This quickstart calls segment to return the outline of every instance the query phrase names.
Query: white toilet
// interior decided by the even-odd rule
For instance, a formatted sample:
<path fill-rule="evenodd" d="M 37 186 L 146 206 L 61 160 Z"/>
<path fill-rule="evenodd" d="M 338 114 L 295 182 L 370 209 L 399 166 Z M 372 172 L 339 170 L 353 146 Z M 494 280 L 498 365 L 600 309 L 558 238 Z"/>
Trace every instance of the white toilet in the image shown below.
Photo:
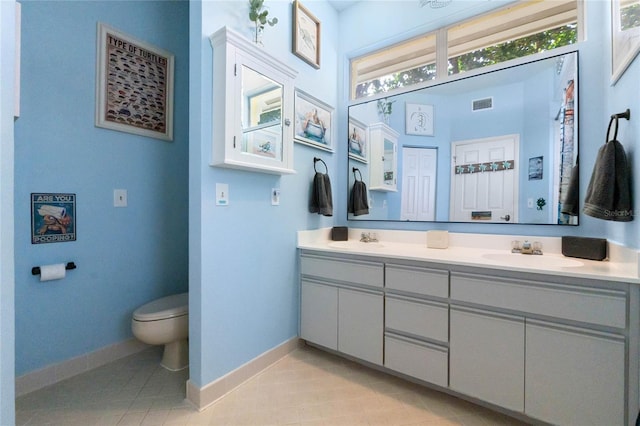
<path fill-rule="evenodd" d="M 135 337 L 145 343 L 153 345 L 164 345 L 164 352 L 161 365 L 170 371 L 177 371 L 188 367 L 189 362 L 188 349 L 188 293 L 181 293 L 152 301 L 140 307 L 134 311 L 132 321 L 132 331 Z"/>

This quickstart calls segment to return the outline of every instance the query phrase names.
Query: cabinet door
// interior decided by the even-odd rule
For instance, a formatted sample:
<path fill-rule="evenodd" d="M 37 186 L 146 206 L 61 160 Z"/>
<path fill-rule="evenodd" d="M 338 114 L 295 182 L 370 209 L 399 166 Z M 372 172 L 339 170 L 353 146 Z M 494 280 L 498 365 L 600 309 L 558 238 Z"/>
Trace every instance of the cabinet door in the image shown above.
<path fill-rule="evenodd" d="M 514 411 L 524 411 L 524 318 L 455 307 L 450 308 L 450 387 L 455 390 Z"/>
<path fill-rule="evenodd" d="M 383 123 L 374 123 L 369 126 L 370 146 L 371 146 L 370 167 L 370 190 L 377 191 L 397 191 L 397 149 L 398 133 L 387 125 Z"/>
<path fill-rule="evenodd" d="M 549 423 L 565 425 L 624 425 L 625 387 L 625 350 L 624 337 L 600 333 L 594 333 L 572 328 L 559 328 L 546 324 L 527 320 L 526 333 L 526 414 Z"/>
<path fill-rule="evenodd" d="M 363 360 L 382 365 L 383 361 L 383 298 L 382 294 L 339 288 L 338 326 L 338 350 Z"/>
<path fill-rule="evenodd" d="M 338 288 L 326 285 L 319 284 L 309 281 L 303 280 L 301 287 L 301 320 L 300 333 L 302 338 L 316 344 L 335 350 L 338 348 L 337 341 L 338 325 L 337 327 L 338 315 Z"/>

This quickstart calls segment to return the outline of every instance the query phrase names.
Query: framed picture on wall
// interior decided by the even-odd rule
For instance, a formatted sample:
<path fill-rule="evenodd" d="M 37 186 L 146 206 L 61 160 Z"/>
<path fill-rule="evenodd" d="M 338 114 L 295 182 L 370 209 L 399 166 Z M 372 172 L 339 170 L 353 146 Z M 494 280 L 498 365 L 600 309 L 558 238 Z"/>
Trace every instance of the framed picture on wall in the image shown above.
<path fill-rule="evenodd" d="M 293 53 L 315 68 L 320 69 L 320 64 L 321 27 L 320 21 L 305 7 L 297 0 L 293 1 Z"/>
<path fill-rule="evenodd" d="M 353 118 L 349 118 L 348 150 L 350 158 L 364 163 L 368 163 L 369 144 L 368 137 L 368 128 L 361 122 Z"/>
<path fill-rule="evenodd" d="M 294 98 L 295 126 L 294 141 L 328 151 L 333 152 L 333 140 L 332 136 L 333 130 L 333 108 L 305 92 L 296 88 Z"/>
<path fill-rule="evenodd" d="M 543 180 L 543 156 L 534 157 L 529 159 L 528 180 Z"/>
<path fill-rule="evenodd" d="M 434 109 L 433 105 L 419 104 L 411 103 L 407 102 L 405 106 L 406 115 L 405 122 L 406 127 L 405 132 L 408 135 L 434 136 Z"/>
<path fill-rule="evenodd" d="M 169 141 L 173 140 L 173 107 L 174 55 L 169 52 L 127 35 L 102 23 L 98 23 L 96 97 L 95 126 Z"/>
<path fill-rule="evenodd" d="M 628 67 L 640 51 L 640 22 L 637 18 L 640 6 L 637 1 L 629 1 L 613 0 L 611 3 L 611 14 L 612 20 L 611 24 L 612 60 L 611 84 L 615 84 L 624 73 Z"/>
<path fill-rule="evenodd" d="M 62 193 L 31 193 L 31 243 L 35 244 L 76 241 L 76 194 Z"/>

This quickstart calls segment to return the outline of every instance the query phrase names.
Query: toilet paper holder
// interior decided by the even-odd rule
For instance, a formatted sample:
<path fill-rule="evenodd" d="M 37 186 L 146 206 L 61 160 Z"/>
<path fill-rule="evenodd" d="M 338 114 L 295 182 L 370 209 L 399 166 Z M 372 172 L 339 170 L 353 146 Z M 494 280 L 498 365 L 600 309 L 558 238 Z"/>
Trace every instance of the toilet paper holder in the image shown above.
<path fill-rule="evenodd" d="M 77 268 L 74 262 L 68 262 L 67 264 L 66 262 L 65 269 L 68 270 L 72 270 Z M 38 266 L 34 267 L 33 267 L 31 271 L 32 275 L 40 275 L 41 271 L 40 267 Z"/>

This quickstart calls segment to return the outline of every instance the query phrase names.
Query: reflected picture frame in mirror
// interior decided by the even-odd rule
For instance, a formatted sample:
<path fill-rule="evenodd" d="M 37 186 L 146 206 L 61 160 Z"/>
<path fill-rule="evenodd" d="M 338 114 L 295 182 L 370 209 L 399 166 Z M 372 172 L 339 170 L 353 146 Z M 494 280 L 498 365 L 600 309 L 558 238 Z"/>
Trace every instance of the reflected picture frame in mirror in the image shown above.
<path fill-rule="evenodd" d="M 369 141 L 368 126 L 354 118 L 349 118 L 348 148 L 349 158 L 364 163 L 368 163 L 369 153 Z"/>
<path fill-rule="evenodd" d="M 564 213 L 563 204 L 570 189 L 571 175 L 577 164 L 578 152 L 579 83 L 578 78 L 579 54 L 575 48 L 561 48 L 551 52 L 544 52 L 449 78 L 443 82 L 428 82 L 421 88 L 385 96 L 388 100 L 407 107 L 403 116 L 392 119 L 389 125 L 399 134 L 398 146 L 397 191 L 384 193 L 378 191 L 373 194 L 369 214 L 356 217 L 349 215 L 347 220 L 387 221 L 415 221 L 401 215 L 407 200 L 408 177 L 403 162 L 403 149 L 420 147 L 437 148 L 437 159 L 432 178 L 436 180 L 434 201 L 428 200 L 435 211 L 434 222 L 445 222 L 565 225 L 578 225 L 578 215 Z M 502 159 L 523 166 L 509 172 L 517 182 L 513 208 L 503 210 L 480 206 L 469 208 L 466 220 L 450 213 L 454 191 L 453 181 L 458 175 L 460 179 L 478 178 L 482 172 L 486 188 L 500 188 L 497 178 L 512 167 L 488 167 L 474 169 L 474 174 L 451 174 L 452 167 L 477 164 L 501 164 L 496 157 L 470 158 L 454 158 L 452 147 L 455 142 L 500 140 L 516 134 L 520 148 L 508 158 Z M 378 121 L 376 98 L 348 106 L 349 133 L 353 131 L 354 125 L 362 130 Z M 428 132 L 413 134 L 407 127 L 407 117 L 413 105 L 430 106 L 439 113 L 433 116 L 435 131 L 431 137 Z M 529 158 L 544 158 L 544 173 L 534 173 L 536 178 L 529 180 Z M 367 158 L 368 165 L 363 169 L 364 179 L 369 185 L 371 172 L 377 168 L 371 162 L 376 159 Z M 348 147 L 349 168 L 363 159 Z M 496 200 L 496 193 L 487 189 L 488 205 Z M 537 199 L 546 199 L 545 209 L 537 209 Z M 419 173 L 414 179 L 415 191 L 421 192 L 418 182 L 421 178 Z M 477 100 L 491 99 L 490 107 Z M 510 220 L 503 219 L 505 211 L 510 212 Z M 479 216 L 489 220 L 477 220 Z"/>

